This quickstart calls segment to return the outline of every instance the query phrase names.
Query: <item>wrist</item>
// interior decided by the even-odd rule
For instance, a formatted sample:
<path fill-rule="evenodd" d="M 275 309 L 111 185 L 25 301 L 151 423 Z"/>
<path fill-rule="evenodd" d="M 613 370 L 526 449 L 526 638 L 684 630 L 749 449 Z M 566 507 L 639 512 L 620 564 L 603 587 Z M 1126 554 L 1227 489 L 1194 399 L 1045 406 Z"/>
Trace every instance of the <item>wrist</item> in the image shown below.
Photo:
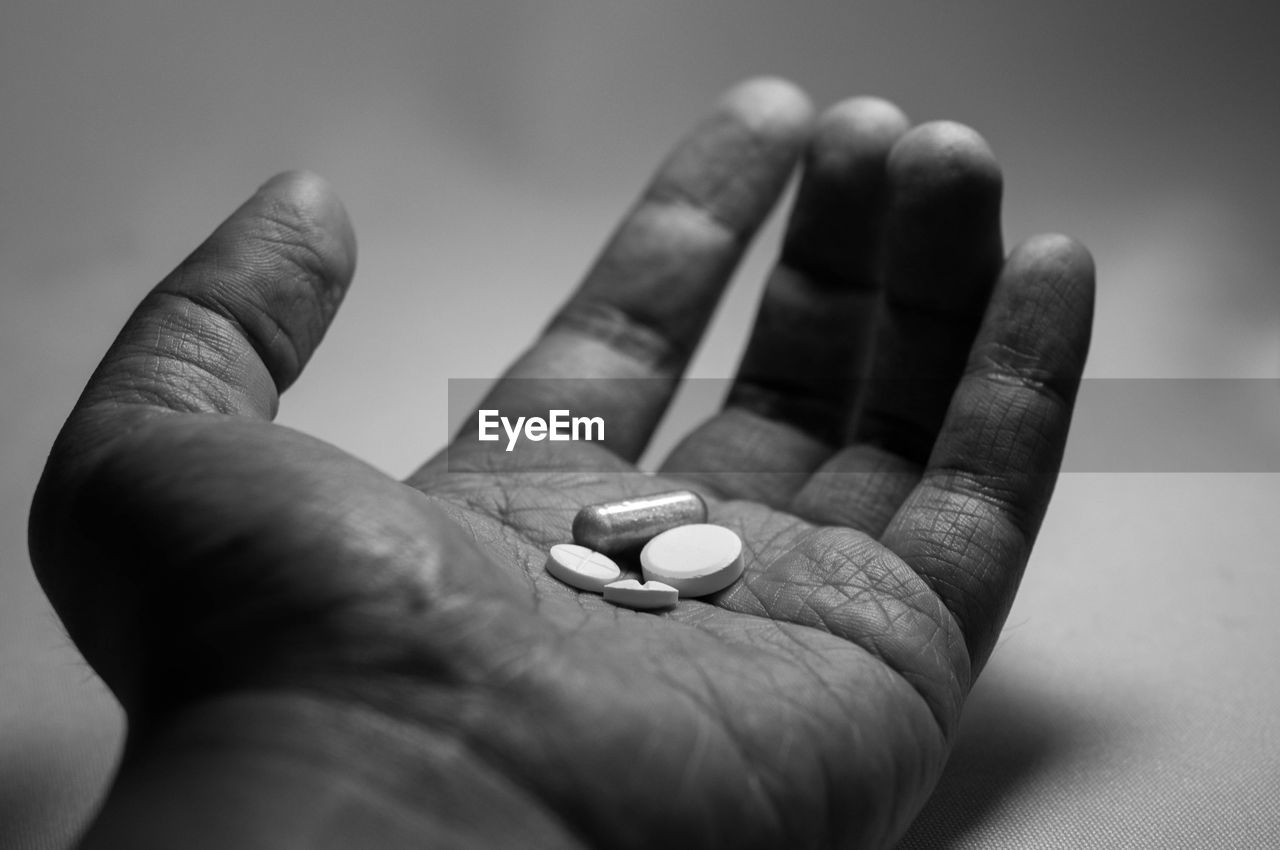
<path fill-rule="evenodd" d="M 131 740 L 121 769 L 97 819 L 83 838 L 83 850 L 125 847 L 146 850 L 179 846 L 193 850 L 290 850 L 323 847 L 425 847 L 574 847 L 582 845 L 541 803 L 447 734 L 400 723 L 366 708 L 292 694 L 225 697 L 199 704 L 158 725 L 140 741 Z"/>

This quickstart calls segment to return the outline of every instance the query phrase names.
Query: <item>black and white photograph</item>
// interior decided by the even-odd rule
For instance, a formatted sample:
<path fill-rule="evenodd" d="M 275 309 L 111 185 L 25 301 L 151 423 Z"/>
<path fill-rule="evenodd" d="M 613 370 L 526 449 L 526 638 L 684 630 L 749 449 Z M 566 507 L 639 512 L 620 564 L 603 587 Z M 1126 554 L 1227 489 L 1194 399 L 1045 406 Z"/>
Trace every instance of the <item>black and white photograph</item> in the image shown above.
<path fill-rule="evenodd" d="M 419 848 L 1057 850 L 1280 847 L 1280 166 L 1280 8 L 1267 4 L 1012 0 L 872 2 L 492 0 L 10 2 L 0 16 L 0 850 L 415 850 Z"/>

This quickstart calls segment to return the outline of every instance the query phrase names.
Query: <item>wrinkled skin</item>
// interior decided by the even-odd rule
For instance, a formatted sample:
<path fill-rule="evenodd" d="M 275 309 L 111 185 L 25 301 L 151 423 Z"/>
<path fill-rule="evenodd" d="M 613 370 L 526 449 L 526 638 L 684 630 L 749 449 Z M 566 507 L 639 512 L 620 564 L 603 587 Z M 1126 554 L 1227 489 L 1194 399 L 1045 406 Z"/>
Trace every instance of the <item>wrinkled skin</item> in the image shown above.
<path fill-rule="evenodd" d="M 670 156 L 560 314 L 483 404 L 508 414 L 567 407 L 606 419 L 606 443 L 526 443 L 512 453 L 463 439 L 400 483 L 332 446 L 269 422 L 333 316 L 354 270 L 354 238 L 339 201 L 317 176 L 287 173 L 267 183 L 144 301 L 98 369 L 56 443 L 34 505 L 30 541 L 39 575 L 77 644 L 122 701 L 131 722 L 125 764 L 84 846 L 284 847 L 425 846 L 791 847 L 880 846 L 901 835 L 939 776 L 964 698 L 999 633 L 1049 498 L 1088 344 L 1093 282 L 1089 255 L 1065 237 L 1035 237 L 1005 256 L 999 231 L 1000 171 L 982 139 L 959 124 L 910 125 L 896 108 L 876 99 L 847 100 L 815 118 L 804 96 L 782 81 L 757 80 L 734 89 Z M 657 614 L 624 610 L 560 584 L 542 572 L 548 546 L 569 539 L 573 516 L 582 505 L 687 485 L 705 494 L 713 521 L 737 530 L 745 542 L 746 576 L 725 592 Z M 734 266 L 798 162 L 803 176 L 782 249 L 726 408 L 685 438 L 656 477 L 634 468 Z"/>

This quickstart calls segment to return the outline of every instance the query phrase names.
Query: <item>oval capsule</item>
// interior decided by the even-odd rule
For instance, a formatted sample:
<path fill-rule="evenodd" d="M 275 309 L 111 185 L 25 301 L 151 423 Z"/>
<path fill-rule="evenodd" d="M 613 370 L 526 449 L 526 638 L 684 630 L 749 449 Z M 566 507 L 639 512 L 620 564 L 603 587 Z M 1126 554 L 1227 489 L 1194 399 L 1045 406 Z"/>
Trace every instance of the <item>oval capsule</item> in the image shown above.
<path fill-rule="evenodd" d="M 576 543 L 598 552 L 614 554 L 641 546 L 663 531 L 683 525 L 706 522 L 707 506 L 698 494 L 688 490 L 679 490 L 583 507 L 573 521 L 573 538 Z"/>

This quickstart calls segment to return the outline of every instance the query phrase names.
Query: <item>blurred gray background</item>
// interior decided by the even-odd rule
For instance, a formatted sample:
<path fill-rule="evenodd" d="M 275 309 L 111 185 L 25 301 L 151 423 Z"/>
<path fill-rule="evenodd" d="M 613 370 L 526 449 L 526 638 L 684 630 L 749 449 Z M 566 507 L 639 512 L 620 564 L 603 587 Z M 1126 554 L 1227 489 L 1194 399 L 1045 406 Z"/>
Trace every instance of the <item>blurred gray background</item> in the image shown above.
<path fill-rule="evenodd" d="M 1090 377 L 1280 378 L 1280 171 L 1274 159 L 1280 124 L 1280 11 L 1269 3 L 1031 2 L 526 2 L 65 2 L 9 0 L 0 16 L 0 848 L 63 848 L 95 804 L 117 757 L 123 721 L 113 701 L 67 640 L 32 577 L 24 541 L 27 504 L 53 436 L 99 356 L 140 297 L 264 179 L 282 168 L 309 167 L 328 176 L 347 203 L 361 244 L 356 283 L 326 342 L 282 405 L 281 421 L 335 442 L 392 473 L 405 474 L 447 438 L 447 378 L 491 378 L 524 347 L 563 298 L 666 148 L 731 83 L 764 72 L 790 77 L 823 105 L 856 93 L 892 98 L 916 120 L 954 118 L 980 129 L 1005 166 L 1007 242 L 1052 229 L 1082 238 L 1098 258 L 1100 289 Z M 907 841 L 908 847 L 1259 846 L 1280 844 L 1280 674 L 1273 656 L 1280 643 L 1280 546 L 1273 531 L 1280 486 L 1275 474 L 1075 473 L 1065 476 L 999 650 L 975 692 L 949 773 Z M 776 220 L 745 266 L 692 370 L 699 377 L 731 375 L 776 238 Z M 1245 455 L 1280 447 L 1280 424 L 1265 407 L 1227 404 L 1193 435 L 1207 446 L 1230 438 Z M 1188 427 L 1174 416 L 1140 413 L 1128 426 L 1139 434 Z"/>

